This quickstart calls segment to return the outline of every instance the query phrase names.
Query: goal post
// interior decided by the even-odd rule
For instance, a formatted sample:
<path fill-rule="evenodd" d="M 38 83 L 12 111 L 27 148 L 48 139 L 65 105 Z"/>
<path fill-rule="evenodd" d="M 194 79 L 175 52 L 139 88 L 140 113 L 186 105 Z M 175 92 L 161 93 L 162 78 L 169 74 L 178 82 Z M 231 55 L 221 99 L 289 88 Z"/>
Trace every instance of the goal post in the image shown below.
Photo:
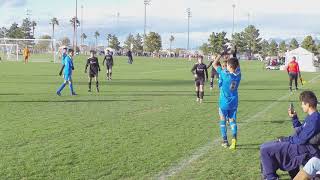
<path fill-rule="evenodd" d="M 58 56 L 56 40 L 54 39 L 20 39 L 4 38 L 0 38 L 0 56 L 7 56 L 2 58 L 6 59 L 6 57 L 8 61 L 14 61 L 12 60 L 19 61 L 23 61 L 23 49 L 28 48 L 30 53 L 29 60 L 31 62 L 49 62 L 58 63 L 58 61 L 57 56 Z"/>
<path fill-rule="evenodd" d="M 1 60 L 10 61 L 19 61 L 19 51 L 18 51 L 19 49 L 18 44 L 0 44 L 0 56 Z"/>

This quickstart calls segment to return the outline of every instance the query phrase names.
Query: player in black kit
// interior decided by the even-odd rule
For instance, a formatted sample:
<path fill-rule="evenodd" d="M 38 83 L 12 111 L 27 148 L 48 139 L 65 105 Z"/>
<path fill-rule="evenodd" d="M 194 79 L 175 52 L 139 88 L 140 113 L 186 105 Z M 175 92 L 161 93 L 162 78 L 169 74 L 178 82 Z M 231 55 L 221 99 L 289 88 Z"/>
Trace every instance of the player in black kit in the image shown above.
<path fill-rule="evenodd" d="M 203 56 L 199 56 L 197 60 L 198 60 L 198 63 L 195 64 L 191 70 L 195 77 L 195 85 L 196 89 L 197 101 L 198 102 L 202 103 L 204 95 L 204 84 L 206 80 L 207 78 L 208 80 L 208 74 L 207 67 L 203 62 Z"/>
<path fill-rule="evenodd" d="M 97 57 L 95 57 L 96 52 L 93 50 L 91 50 L 90 53 L 90 58 L 88 58 L 85 68 L 85 73 L 87 73 L 87 69 L 89 65 L 89 75 L 88 73 L 89 80 L 88 85 L 89 87 L 88 92 L 91 92 L 91 88 L 92 78 L 95 78 L 97 92 L 99 92 L 99 86 L 98 77 L 98 73 L 100 70 L 99 62 Z"/>
<path fill-rule="evenodd" d="M 112 67 L 114 63 L 113 62 L 113 57 L 109 50 L 107 50 L 105 57 L 103 61 L 103 66 L 106 65 L 107 69 L 107 80 L 112 80 Z"/>
<path fill-rule="evenodd" d="M 212 65 L 211 75 L 210 84 L 210 90 L 212 90 L 214 86 L 214 79 L 216 75 L 217 79 L 219 79 L 219 75 L 213 66 L 212 67 L 213 61 L 212 61 L 208 64 L 208 68 L 207 66 L 208 70 Z"/>

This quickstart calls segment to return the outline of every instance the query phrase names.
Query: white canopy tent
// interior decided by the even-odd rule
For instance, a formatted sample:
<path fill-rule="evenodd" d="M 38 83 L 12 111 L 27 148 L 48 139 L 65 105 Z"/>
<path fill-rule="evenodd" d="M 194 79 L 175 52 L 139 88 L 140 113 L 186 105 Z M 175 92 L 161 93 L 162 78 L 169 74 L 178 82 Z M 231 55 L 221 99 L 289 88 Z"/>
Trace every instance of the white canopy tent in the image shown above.
<path fill-rule="evenodd" d="M 285 66 L 287 66 L 294 56 L 295 56 L 300 67 L 300 71 L 305 72 L 319 72 L 320 70 L 320 68 L 314 66 L 314 62 L 315 58 L 314 54 L 305 49 L 301 47 L 300 47 L 296 49 L 288 52 L 286 53 L 286 57 Z"/>

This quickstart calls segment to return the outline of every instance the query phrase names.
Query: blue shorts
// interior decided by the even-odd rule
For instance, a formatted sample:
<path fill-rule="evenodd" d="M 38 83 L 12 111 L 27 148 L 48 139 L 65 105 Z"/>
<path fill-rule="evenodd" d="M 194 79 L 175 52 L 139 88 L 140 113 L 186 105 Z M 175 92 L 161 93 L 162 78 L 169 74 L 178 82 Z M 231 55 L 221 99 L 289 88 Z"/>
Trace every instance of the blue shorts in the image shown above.
<path fill-rule="evenodd" d="M 64 76 L 64 80 L 67 81 L 72 81 L 72 75 L 70 74 L 65 74 Z"/>
<path fill-rule="evenodd" d="M 222 110 L 220 107 L 219 110 L 219 115 L 225 118 L 225 120 L 232 119 L 234 119 L 235 122 L 237 118 L 237 109 L 227 110 Z"/>

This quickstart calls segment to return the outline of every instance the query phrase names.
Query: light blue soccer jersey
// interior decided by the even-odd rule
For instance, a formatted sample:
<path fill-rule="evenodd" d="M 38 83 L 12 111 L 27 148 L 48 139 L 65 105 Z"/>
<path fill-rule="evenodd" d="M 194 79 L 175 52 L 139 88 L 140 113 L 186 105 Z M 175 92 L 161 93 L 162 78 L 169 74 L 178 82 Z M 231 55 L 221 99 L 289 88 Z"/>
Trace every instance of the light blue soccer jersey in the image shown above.
<path fill-rule="evenodd" d="M 63 54 L 62 55 L 61 64 L 64 65 L 65 61 L 64 63 L 66 56 L 67 58 L 67 54 L 65 53 Z"/>
<path fill-rule="evenodd" d="M 241 79 L 241 73 L 240 68 L 237 68 L 236 73 L 231 73 L 225 69 L 220 68 L 219 66 L 217 69 L 219 76 L 220 95 L 219 100 L 219 105 L 222 110 L 230 110 L 237 109 L 238 105 L 238 89 Z"/>
<path fill-rule="evenodd" d="M 65 65 L 64 70 L 64 75 L 71 75 L 72 73 L 73 64 L 72 59 L 70 56 L 66 56 L 66 58 L 64 58 L 64 67 Z"/>

